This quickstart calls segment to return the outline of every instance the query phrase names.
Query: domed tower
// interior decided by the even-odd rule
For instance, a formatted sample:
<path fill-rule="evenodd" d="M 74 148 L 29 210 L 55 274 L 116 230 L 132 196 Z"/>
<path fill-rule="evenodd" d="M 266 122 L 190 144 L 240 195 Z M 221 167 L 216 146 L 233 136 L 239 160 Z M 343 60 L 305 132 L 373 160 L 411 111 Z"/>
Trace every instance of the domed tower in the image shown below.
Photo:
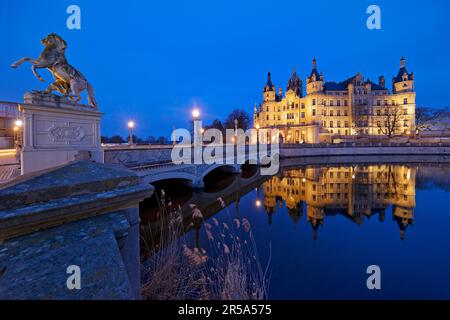
<path fill-rule="evenodd" d="M 276 96 L 275 87 L 272 83 L 271 78 L 271 74 L 269 71 L 267 77 L 267 82 L 264 88 L 263 93 L 263 100 L 264 102 L 269 101 L 275 101 Z"/>
<path fill-rule="evenodd" d="M 299 97 L 301 98 L 303 95 L 302 85 L 302 81 L 297 75 L 295 67 L 292 75 L 288 82 L 287 89 L 287 94 L 288 92 L 292 92 L 294 93 Z"/>
<path fill-rule="evenodd" d="M 324 81 L 323 75 L 318 73 L 316 59 L 314 58 L 312 62 L 312 70 L 310 75 L 307 79 L 307 83 L 306 90 L 307 94 L 317 93 L 323 91 L 323 79 Z"/>
<path fill-rule="evenodd" d="M 407 69 L 406 68 L 406 61 L 404 57 L 403 56 L 400 60 L 400 68 L 396 77 L 393 77 L 392 84 L 392 89 L 393 93 L 413 92 L 414 90 L 414 74 L 412 73 L 408 73 Z"/>

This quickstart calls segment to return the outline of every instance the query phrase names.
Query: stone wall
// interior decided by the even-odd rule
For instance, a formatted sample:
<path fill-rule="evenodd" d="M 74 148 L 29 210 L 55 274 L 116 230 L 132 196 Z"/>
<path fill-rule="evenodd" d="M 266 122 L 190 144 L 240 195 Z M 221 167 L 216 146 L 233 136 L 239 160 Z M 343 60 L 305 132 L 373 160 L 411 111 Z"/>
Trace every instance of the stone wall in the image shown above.
<path fill-rule="evenodd" d="M 80 161 L 33 175 L 25 175 L 0 189 L 0 299 L 140 299 L 139 201 L 152 195 L 153 188 L 145 183 L 133 172 L 98 163 Z M 80 268 L 81 288 L 69 290 L 66 283 L 69 276 L 67 268 L 74 265 Z"/>
<path fill-rule="evenodd" d="M 392 143 L 383 143 L 373 144 L 369 143 L 365 144 L 347 143 L 341 144 L 316 144 L 302 145 L 286 144 L 282 146 L 280 153 L 282 158 L 302 157 L 325 156 L 349 156 L 372 155 L 445 155 L 450 153 L 450 143 L 435 143 L 431 144 L 423 143 L 400 143 L 396 144 Z"/>

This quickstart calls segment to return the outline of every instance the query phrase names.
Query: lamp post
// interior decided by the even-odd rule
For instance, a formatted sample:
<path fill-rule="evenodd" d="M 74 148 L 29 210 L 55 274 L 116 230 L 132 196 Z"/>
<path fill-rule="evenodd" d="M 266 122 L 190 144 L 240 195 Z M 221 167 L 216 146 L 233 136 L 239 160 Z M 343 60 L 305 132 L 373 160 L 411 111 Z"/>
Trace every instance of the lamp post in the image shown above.
<path fill-rule="evenodd" d="M 237 143 L 237 135 L 238 123 L 238 119 L 234 119 L 235 136 L 234 142 Z"/>
<path fill-rule="evenodd" d="M 256 129 L 257 134 L 257 138 L 256 141 L 258 145 L 259 142 L 259 133 L 260 125 L 258 124 L 257 123 L 255 127 Z"/>
<path fill-rule="evenodd" d="M 14 140 L 15 146 L 20 145 L 21 145 L 21 132 L 23 125 L 23 121 L 20 119 L 16 119 L 14 123 L 15 124 L 13 129 L 14 131 Z"/>
<path fill-rule="evenodd" d="M 194 146 L 197 146 L 201 144 L 201 139 L 202 141 L 201 135 L 202 137 L 202 132 L 201 123 L 199 119 L 200 115 L 200 111 L 198 109 L 194 109 L 193 111 L 192 109 L 192 114 L 194 122 Z"/>
<path fill-rule="evenodd" d="M 129 121 L 127 125 L 128 125 L 129 130 L 130 134 L 129 143 L 130 147 L 133 143 L 133 130 L 135 126 L 135 122 L 133 121 Z"/>
<path fill-rule="evenodd" d="M 19 127 L 15 126 L 13 128 L 13 136 L 14 144 L 16 147 L 17 143 L 17 134 L 18 128 Z"/>
<path fill-rule="evenodd" d="M 257 162 L 258 164 L 259 154 L 259 133 L 260 125 L 258 124 L 257 123 L 255 127 L 256 129 L 256 146 L 257 156 L 256 154 L 257 158 Z"/>

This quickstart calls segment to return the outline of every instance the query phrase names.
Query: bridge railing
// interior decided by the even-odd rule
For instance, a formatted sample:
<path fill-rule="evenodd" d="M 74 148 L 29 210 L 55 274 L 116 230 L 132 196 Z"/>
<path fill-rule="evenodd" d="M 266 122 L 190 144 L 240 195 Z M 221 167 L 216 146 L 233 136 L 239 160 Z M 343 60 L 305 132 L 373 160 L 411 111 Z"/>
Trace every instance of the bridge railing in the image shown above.
<path fill-rule="evenodd" d="M 126 147 L 122 146 L 112 147 L 104 147 L 104 155 L 105 163 L 116 164 L 121 164 L 129 168 L 136 169 L 150 169 L 158 167 L 170 165 L 172 162 L 172 152 L 173 146 L 156 147 L 142 146 L 130 146 Z M 222 154 L 224 155 L 224 159 L 235 158 L 239 148 L 243 147 L 244 151 L 244 155 L 238 155 L 247 158 L 254 155 L 251 150 L 256 151 L 256 145 L 247 145 L 243 146 L 231 145 L 210 145 L 203 145 L 201 151 L 202 156 L 203 155 L 206 147 L 222 147 Z M 196 149 L 193 145 L 191 148 L 191 163 L 194 163 L 195 157 Z M 226 154 L 230 151 L 230 147 L 232 147 L 233 155 Z M 270 155 L 270 148 L 269 146 L 267 154 Z"/>

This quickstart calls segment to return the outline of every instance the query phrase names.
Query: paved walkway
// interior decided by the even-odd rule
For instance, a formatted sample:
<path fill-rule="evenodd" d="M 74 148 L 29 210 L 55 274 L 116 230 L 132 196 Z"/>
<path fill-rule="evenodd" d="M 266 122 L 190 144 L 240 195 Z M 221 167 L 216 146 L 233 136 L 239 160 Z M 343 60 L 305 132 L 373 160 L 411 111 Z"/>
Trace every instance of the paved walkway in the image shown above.
<path fill-rule="evenodd" d="M 8 182 L 20 175 L 20 170 L 18 165 L 2 165 L 4 166 L 0 166 L 0 185 Z"/>

